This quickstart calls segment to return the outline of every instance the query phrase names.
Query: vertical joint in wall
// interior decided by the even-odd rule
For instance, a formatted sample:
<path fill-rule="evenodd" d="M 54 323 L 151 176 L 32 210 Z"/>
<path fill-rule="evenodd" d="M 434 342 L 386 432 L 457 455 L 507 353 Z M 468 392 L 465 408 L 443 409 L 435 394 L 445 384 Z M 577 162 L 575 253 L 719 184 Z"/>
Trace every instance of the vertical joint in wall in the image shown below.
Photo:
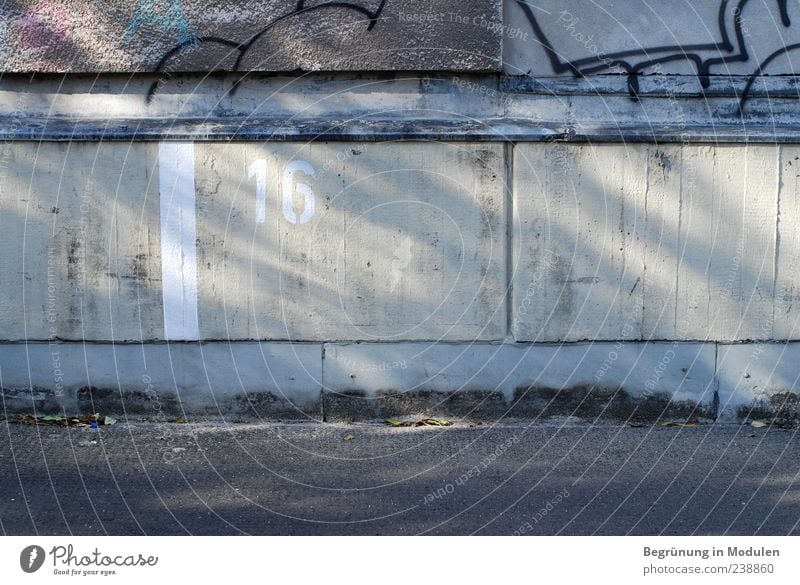
<path fill-rule="evenodd" d="M 718 366 L 719 355 L 719 342 L 714 342 L 714 364 L 712 380 L 713 393 L 712 406 L 712 410 L 713 420 L 716 422 L 719 418 L 721 413 L 720 410 L 720 402 Z"/>
<path fill-rule="evenodd" d="M 514 208 L 515 203 L 513 173 L 515 144 L 509 141 L 504 144 L 505 170 L 506 225 L 506 306 L 506 339 L 513 339 L 513 309 L 514 251 L 514 221 L 515 217 Z"/>
<path fill-rule="evenodd" d="M 325 367 L 326 345 L 323 341 L 321 345 L 321 357 L 320 380 L 320 408 L 321 420 L 324 424 L 327 420 L 325 409 L 325 402 L 324 398 L 325 394 Z"/>

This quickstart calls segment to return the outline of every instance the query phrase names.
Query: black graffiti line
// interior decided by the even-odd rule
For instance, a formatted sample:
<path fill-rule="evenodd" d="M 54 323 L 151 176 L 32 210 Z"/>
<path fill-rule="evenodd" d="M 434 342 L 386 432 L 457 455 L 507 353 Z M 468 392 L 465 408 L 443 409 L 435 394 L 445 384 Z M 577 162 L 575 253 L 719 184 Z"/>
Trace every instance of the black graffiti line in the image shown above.
<path fill-rule="evenodd" d="M 644 70 L 657 64 L 680 60 L 690 61 L 694 63 L 702 87 L 707 88 L 710 83 L 710 68 L 717 65 L 738 62 L 746 62 L 750 59 L 742 23 L 742 14 L 750 0 L 740 0 L 734 11 L 734 30 L 737 46 L 731 44 L 727 20 L 728 8 L 731 0 L 721 0 L 717 21 L 721 42 L 705 44 L 657 46 L 598 55 L 571 61 L 562 60 L 555 48 L 539 24 L 538 20 L 531 7 L 525 0 L 517 0 L 545 51 L 555 73 L 569 72 L 580 77 L 616 68 L 620 68 L 627 72 L 630 93 L 635 96 L 639 88 L 637 74 Z M 788 10 L 788 0 L 776 0 L 780 10 L 782 24 L 786 27 L 792 26 Z M 674 53 L 663 57 L 633 63 L 625 58 L 647 56 L 659 53 Z M 714 51 L 718 54 L 737 51 L 732 55 L 704 59 L 699 52 Z"/>
<path fill-rule="evenodd" d="M 169 60 L 188 47 L 195 47 L 205 43 L 221 44 L 239 52 L 232 71 L 238 71 L 247 53 L 258 40 L 272 28 L 285 21 L 301 15 L 328 8 L 353 10 L 362 14 L 369 20 L 368 31 L 372 30 L 377 23 L 384 9 L 387 0 L 382 0 L 377 9 L 373 12 L 362 6 L 348 2 L 329 2 L 309 7 L 305 7 L 305 0 L 300 0 L 293 11 L 277 18 L 262 28 L 245 42 L 241 42 L 214 36 L 206 36 L 180 43 L 165 53 L 159 61 L 155 69 L 156 73 L 163 72 Z M 154 82 L 149 89 L 146 98 L 147 104 L 151 103 L 161 84 L 164 80 L 163 77 Z M 239 84 L 238 80 L 230 92 L 235 92 Z"/>
<path fill-rule="evenodd" d="M 729 35 L 725 21 L 726 11 L 730 0 L 722 0 L 719 12 L 718 24 L 723 38 L 722 42 L 691 45 L 669 45 L 627 50 L 613 53 L 603 54 L 572 61 L 563 61 L 540 25 L 530 5 L 524 0 L 517 0 L 527 17 L 535 33 L 545 50 L 555 73 L 572 72 L 581 75 L 583 66 L 599 64 L 599 70 L 610 69 L 609 62 L 628 63 L 621 60 L 627 57 L 644 56 L 666 52 L 681 52 L 682 57 L 686 52 L 705 51 L 711 50 L 729 52 L 734 50 Z M 745 4 L 750 0 L 740 0 Z"/>
<path fill-rule="evenodd" d="M 740 98 L 738 114 L 742 117 L 744 113 L 744 108 L 749 97 L 753 86 L 757 78 L 762 74 L 764 69 L 774 60 L 779 57 L 800 49 L 800 43 L 795 43 L 778 50 L 768 56 L 750 76 Z M 800 92 L 798 96 L 800 99 Z"/>

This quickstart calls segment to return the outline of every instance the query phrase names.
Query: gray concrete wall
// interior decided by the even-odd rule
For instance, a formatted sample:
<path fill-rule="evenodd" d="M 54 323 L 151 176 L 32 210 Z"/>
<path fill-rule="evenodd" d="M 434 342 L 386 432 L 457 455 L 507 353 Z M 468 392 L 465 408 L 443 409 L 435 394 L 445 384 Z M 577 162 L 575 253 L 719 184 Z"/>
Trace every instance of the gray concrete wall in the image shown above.
<path fill-rule="evenodd" d="M 201 143 L 14 143 L 2 146 L 2 271 L 9 276 L 0 314 L 2 340 L 162 341 L 176 338 L 164 330 L 188 301 L 194 306 L 196 326 L 187 340 L 374 341 L 486 341 L 551 342 L 598 340 L 789 341 L 798 337 L 795 271 L 800 252 L 795 231 L 796 147 L 759 145 L 518 145 L 416 142 L 392 143 L 231 144 Z M 189 213 L 189 220 L 169 223 L 175 213 Z M 184 174 L 169 174 L 183 163 L 191 166 Z"/>
<path fill-rule="evenodd" d="M 797 241 L 795 236 L 796 150 L 794 146 L 740 145 L 602 145 L 580 146 L 525 144 L 515 148 L 515 209 L 520 256 L 515 270 L 513 334 L 518 341 L 643 340 L 712 340 L 717 341 L 790 340 L 797 339 L 796 284 Z"/>
<path fill-rule="evenodd" d="M 240 144 L 144 143 L 126 144 L 16 142 L 4 145 L 0 200 L 3 210 L 1 269 L 10 276 L 0 306 L 0 337 L 9 341 L 57 339 L 129 342 L 176 340 L 503 340 L 506 334 L 507 205 L 504 152 L 502 145 L 410 143 L 400 144 Z"/>
<path fill-rule="evenodd" d="M 0 312 L 2 386 L 7 409 L 104 408 L 153 417 L 156 406 L 173 416 L 185 414 L 346 418 L 443 411 L 458 416 L 568 416 L 748 418 L 750 410 L 797 413 L 782 403 L 795 392 L 786 364 L 797 341 L 794 268 L 800 253 L 794 233 L 795 147 L 758 145 L 592 145 L 411 142 L 371 143 L 12 142 L 3 146 L 1 261 L 6 280 Z"/>
<path fill-rule="evenodd" d="M 10 2 L 2 13 L 0 64 L 0 244 L 0 385 L 5 408 L 14 410 L 107 409 L 157 418 L 196 415 L 347 419 L 416 413 L 485 419 L 498 416 L 727 419 L 800 417 L 792 363 L 798 342 L 795 270 L 800 251 L 796 200 L 800 131 L 793 69 L 797 6 L 787 2 L 632 3 L 530 2 L 500 2 L 377 2 L 339 6 L 252 1 L 243 8 L 195 3 L 74 3 Z M 47 74 L 66 71 L 105 72 L 98 76 Z"/>

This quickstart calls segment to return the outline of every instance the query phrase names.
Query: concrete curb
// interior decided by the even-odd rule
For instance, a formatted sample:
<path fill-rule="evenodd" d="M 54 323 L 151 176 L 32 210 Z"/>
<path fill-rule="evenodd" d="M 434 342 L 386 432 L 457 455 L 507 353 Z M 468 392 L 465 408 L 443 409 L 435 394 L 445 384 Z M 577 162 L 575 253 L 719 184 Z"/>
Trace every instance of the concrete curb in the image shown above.
<path fill-rule="evenodd" d="M 556 345 L 527 344 L 383 343 L 337 344 L 253 342 L 161 344 L 3 344 L 0 348 L 0 379 L 5 413 L 111 413 L 155 420 L 183 417 L 238 419 L 357 421 L 409 415 L 442 416 L 466 420 L 535 419 L 572 416 L 591 421 L 601 419 L 643 421 L 692 417 L 723 422 L 752 419 L 798 420 L 798 400 L 795 385 L 798 343 L 717 345 L 712 343 L 583 343 Z"/>

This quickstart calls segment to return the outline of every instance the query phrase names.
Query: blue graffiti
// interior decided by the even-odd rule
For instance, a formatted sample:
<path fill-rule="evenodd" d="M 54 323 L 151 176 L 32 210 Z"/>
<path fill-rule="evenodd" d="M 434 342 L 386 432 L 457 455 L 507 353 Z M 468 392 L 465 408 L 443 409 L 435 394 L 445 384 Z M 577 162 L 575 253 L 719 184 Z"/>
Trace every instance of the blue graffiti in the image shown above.
<path fill-rule="evenodd" d="M 140 4 L 135 13 L 125 33 L 124 40 L 129 41 L 135 36 L 143 24 L 157 26 L 167 31 L 175 33 L 178 42 L 185 45 L 191 45 L 196 44 L 197 38 L 185 17 L 182 5 L 182 0 L 141 0 Z M 156 10 L 156 1 L 161 5 L 161 10 Z"/>

